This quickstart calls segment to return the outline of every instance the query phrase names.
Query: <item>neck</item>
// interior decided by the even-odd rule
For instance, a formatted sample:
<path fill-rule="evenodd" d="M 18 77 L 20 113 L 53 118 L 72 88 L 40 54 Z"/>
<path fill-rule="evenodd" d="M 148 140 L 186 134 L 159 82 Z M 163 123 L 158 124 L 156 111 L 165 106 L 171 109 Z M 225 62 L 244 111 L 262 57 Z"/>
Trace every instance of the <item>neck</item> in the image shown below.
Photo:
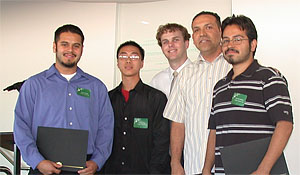
<path fill-rule="evenodd" d="M 251 64 L 254 60 L 253 57 L 252 59 L 248 59 L 248 60 L 242 63 L 233 65 L 233 69 L 234 75 L 233 73 L 232 79 L 234 79 L 239 75 L 243 73 Z"/>
<path fill-rule="evenodd" d="M 221 47 L 218 47 L 216 51 L 211 52 L 207 53 L 201 53 L 202 57 L 207 61 L 209 62 L 213 62 L 221 53 Z"/>
<path fill-rule="evenodd" d="M 71 68 L 66 67 L 61 65 L 57 63 L 55 65 L 56 68 L 60 73 L 68 75 L 69 74 L 74 74 L 76 72 L 77 68 L 77 66 L 75 66 Z"/>
<path fill-rule="evenodd" d="M 174 60 L 169 60 L 169 64 L 170 66 L 173 70 L 177 70 L 180 66 L 184 64 L 187 59 L 187 56 L 184 57 L 186 58 L 180 59 L 178 60 L 180 61 Z"/>
<path fill-rule="evenodd" d="M 135 88 L 136 84 L 139 82 L 140 78 L 139 76 L 131 77 L 126 77 L 122 75 L 122 88 L 125 90 L 129 91 Z"/>

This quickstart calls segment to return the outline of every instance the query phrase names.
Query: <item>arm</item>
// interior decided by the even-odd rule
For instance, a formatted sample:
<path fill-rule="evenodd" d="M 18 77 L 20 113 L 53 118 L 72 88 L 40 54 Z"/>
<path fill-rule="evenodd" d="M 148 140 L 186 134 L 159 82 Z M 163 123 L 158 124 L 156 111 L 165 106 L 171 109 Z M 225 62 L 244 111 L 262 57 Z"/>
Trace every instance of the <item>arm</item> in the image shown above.
<path fill-rule="evenodd" d="M 44 160 L 44 157 L 40 154 L 36 145 L 35 137 L 34 132 L 36 128 L 33 128 L 33 123 L 34 108 L 36 92 L 36 88 L 32 80 L 27 80 L 21 89 L 15 109 L 15 113 L 14 126 L 13 130 L 14 132 L 14 139 L 16 143 L 21 152 L 22 157 L 24 160 L 31 168 L 36 169 L 39 163 Z"/>
<path fill-rule="evenodd" d="M 110 155 L 111 154 L 113 139 L 114 119 L 114 115 L 110 100 L 108 96 L 108 94 L 106 89 L 106 87 L 104 91 L 103 88 L 101 94 L 99 97 L 100 101 L 97 101 L 97 102 L 99 106 L 99 113 L 96 115 L 99 115 L 98 121 L 94 121 L 99 123 L 98 124 L 98 128 L 96 132 L 95 130 L 96 136 L 96 137 L 94 141 L 95 145 L 95 148 L 92 154 L 91 160 L 87 162 L 87 168 L 89 168 L 89 165 L 93 165 L 93 162 L 97 164 L 97 170 L 99 171 L 102 167 Z"/>
<path fill-rule="evenodd" d="M 209 134 L 207 146 L 205 161 L 204 166 L 202 172 L 203 175 L 210 174 L 211 174 L 211 170 L 214 164 L 215 158 L 215 150 L 216 134 L 216 130 L 211 129 Z"/>
<path fill-rule="evenodd" d="M 183 123 L 172 122 L 171 129 L 170 142 L 171 140 L 171 173 L 174 174 L 185 174 L 184 171 L 184 170 L 181 164 L 182 151 L 183 151 L 185 135 L 185 127 Z"/>
<path fill-rule="evenodd" d="M 293 126 L 292 122 L 286 121 L 278 121 L 276 125 L 271 141 L 265 156 L 264 157 L 257 170 L 251 174 L 270 174 L 270 172 L 273 166 L 276 162 L 279 157 L 282 153 L 287 143 L 292 132 Z"/>
<path fill-rule="evenodd" d="M 160 93 L 159 94 L 155 94 L 156 98 L 154 99 L 155 103 L 153 107 L 154 114 L 153 118 L 152 137 L 153 149 L 152 147 L 150 162 L 150 174 L 164 174 L 166 170 L 167 166 L 169 166 L 170 160 L 169 152 L 170 134 L 170 123 L 168 119 L 163 118 L 163 113 L 167 100 L 166 96 L 164 94 Z"/>

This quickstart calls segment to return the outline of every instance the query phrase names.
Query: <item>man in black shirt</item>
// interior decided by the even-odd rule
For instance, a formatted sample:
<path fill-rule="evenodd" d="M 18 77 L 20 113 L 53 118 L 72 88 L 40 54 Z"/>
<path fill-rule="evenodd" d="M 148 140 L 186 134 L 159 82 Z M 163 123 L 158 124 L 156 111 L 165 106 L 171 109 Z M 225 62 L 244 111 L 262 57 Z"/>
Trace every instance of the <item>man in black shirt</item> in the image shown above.
<path fill-rule="evenodd" d="M 121 72 L 122 76 L 122 81 L 119 86 L 109 92 L 110 99 L 113 107 L 115 120 L 114 139 L 112 154 L 106 163 L 104 170 L 106 174 L 170 174 L 169 138 L 170 130 L 169 121 L 163 117 L 163 113 L 167 100 L 166 96 L 162 92 L 143 83 L 140 77 L 140 70 L 143 66 L 144 62 L 144 49 L 134 41 L 127 41 L 119 46 L 117 53 L 117 65 Z"/>

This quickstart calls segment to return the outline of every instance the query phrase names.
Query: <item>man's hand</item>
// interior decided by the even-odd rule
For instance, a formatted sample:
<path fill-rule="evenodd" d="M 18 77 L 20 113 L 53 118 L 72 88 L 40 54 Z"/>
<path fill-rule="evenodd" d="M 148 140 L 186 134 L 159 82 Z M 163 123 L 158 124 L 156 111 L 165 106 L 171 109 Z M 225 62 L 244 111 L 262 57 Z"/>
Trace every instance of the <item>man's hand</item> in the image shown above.
<path fill-rule="evenodd" d="M 268 172 L 257 170 L 256 171 L 251 173 L 251 175 L 268 175 L 271 173 Z"/>
<path fill-rule="evenodd" d="M 90 160 L 91 161 L 87 161 L 86 164 L 86 168 L 82 170 L 80 170 L 79 169 L 78 174 L 83 175 L 94 174 L 96 171 L 98 167 L 98 166 L 94 161 Z"/>
<path fill-rule="evenodd" d="M 56 163 L 49 160 L 45 160 L 41 161 L 37 166 L 37 169 L 42 173 L 45 175 L 52 174 L 58 174 L 62 171 L 59 169 L 57 169 L 62 167 L 62 165 L 56 164 Z"/>
<path fill-rule="evenodd" d="M 171 174 L 174 175 L 184 175 L 185 173 L 183 168 L 180 162 L 172 164 L 171 165 Z"/>

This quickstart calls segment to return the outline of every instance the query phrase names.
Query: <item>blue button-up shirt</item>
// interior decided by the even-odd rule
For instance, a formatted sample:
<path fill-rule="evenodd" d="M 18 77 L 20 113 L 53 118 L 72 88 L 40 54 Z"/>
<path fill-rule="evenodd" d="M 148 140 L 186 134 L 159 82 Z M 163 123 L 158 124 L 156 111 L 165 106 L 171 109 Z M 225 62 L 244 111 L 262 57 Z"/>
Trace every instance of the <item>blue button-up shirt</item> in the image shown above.
<path fill-rule="evenodd" d="M 34 169 L 44 158 L 39 152 L 36 145 L 37 131 L 38 126 L 43 126 L 76 129 L 88 130 L 89 132 L 87 153 L 92 155 L 91 159 L 98 164 L 98 171 L 103 165 L 109 156 L 111 152 L 113 137 L 114 115 L 108 95 L 106 86 L 98 79 L 84 72 L 79 68 L 77 68 L 77 74 L 68 82 L 58 71 L 53 64 L 49 70 L 40 73 L 28 79 L 24 84 L 21 89 L 15 110 L 14 133 L 15 141 L 20 150 L 24 161 Z M 90 92 L 90 95 L 81 95 L 77 93 L 78 88 L 82 88 Z"/>

